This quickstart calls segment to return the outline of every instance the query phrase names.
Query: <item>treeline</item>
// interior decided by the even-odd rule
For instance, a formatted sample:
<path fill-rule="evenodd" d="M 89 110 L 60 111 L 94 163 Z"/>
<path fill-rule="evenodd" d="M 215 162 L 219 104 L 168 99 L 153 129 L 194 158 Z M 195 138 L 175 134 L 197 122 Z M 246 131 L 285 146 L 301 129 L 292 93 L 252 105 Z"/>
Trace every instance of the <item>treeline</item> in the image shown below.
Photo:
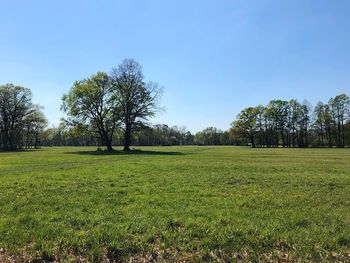
<path fill-rule="evenodd" d="M 342 147 L 350 145 L 350 98 L 345 94 L 341 94 L 332 98 L 326 103 L 319 102 L 313 109 L 308 103 L 301 103 L 296 100 L 272 100 L 265 106 L 248 107 L 240 112 L 229 130 L 225 131 L 210 127 L 193 134 L 184 127 L 161 125 L 149 125 L 148 120 L 155 115 L 160 108 L 159 103 L 161 91 L 156 82 L 146 82 L 140 64 L 132 59 L 126 59 L 117 67 L 112 69 L 110 73 L 98 72 L 88 78 L 75 82 L 68 92 L 62 98 L 62 109 L 68 117 L 56 128 L 47 128 L 47 121 L 39 106 L 33 104 L 31 91 L 27 88 L 10 84 L 0 86 L 0 150 L 15 150 L 41 146 L 97 146 L 112 151 L 114 145 L 123 145 L 125 151 L 129 151 L 131 145 L 159 146 L 174 145 L 249 145 L 256 147 Z"/>
<path fill-rule="evenodd" d="M 32 95 L 30 89 L 19 86 L 16 86 L 12 84 L 0 85 L 0 150 L 8 151 L 9 150 L 17 150 L 23 148 L 37 147 L 40 143 L 40 136 L 47 124 L 47 120 L 41 111 L 39 106 L 32 103 Z"/>
<path fill-rule="evenodd" d="M 253 147 L 320 147 L 344 147 L 350 144 L 350 98 L 345 94 L 341 94 L 330 99 L 327 104 L 320 102 L 313 108 L 307 103 L 301 103 L 296 100 L 285 101 L 283 100 L 272 100 L 265 106 L 248 107 L 240 112 L 236 119 L 232 124 L 231 133 L 235 141 L 242 144 L 249 144 Z"/>
<path fill-rule="evenodd" d="M 146 128 L 135 134 L 135 138 L 134 139 L 135 145 L 157 145 L 161 146 L 172 145 L 230 145 L 235 144 L 231 137 L 229 131 L 223 131 L 214 127 L 209 127 L 197 133 L 193 134 L 184 127 L 180 127 L 176 126 L 171 127 L 164 125 L 155 125 L 155 126 Z"/>
<path fill-rule="evenodd" d="M 135 146 L 162 146 L 185 145 L 231 145 L 236 144 L 229 131 L 222 131 L 213 127 L 206 128 L 202 131 L 193 134 L 184 127 L 180 127 L 176 126 L 170 127 L 167 125 L 164 124 L 160 125 L 155 125 L 143 126 L 143 128 L 134 133 L 131 140 Z M 40 140 L 43 146 L 103 146 L 103 145 L 98 137 L 91 133 L 72 127 L 63 122 L 56 128 L 50 128 L 45 130 L 41 135 Z M 119 128 L 114 133 L 112 139 L 112 145 L 119 146 L 123 145 L 124 141 L 124 131 Z"/>

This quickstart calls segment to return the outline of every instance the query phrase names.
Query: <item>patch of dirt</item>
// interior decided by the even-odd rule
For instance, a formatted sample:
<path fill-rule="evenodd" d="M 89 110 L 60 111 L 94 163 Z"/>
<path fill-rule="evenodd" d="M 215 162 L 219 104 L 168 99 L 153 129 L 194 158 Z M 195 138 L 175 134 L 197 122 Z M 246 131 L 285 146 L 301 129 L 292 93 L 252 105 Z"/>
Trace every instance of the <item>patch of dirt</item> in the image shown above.
<path fill-rule="evenodd" d="M 8 255 L 3 248 L 0 248 L 0 262 L 3 263 L 10 263 L 19 262 L 15 260 L 17 259 L 13 256 Z"/>

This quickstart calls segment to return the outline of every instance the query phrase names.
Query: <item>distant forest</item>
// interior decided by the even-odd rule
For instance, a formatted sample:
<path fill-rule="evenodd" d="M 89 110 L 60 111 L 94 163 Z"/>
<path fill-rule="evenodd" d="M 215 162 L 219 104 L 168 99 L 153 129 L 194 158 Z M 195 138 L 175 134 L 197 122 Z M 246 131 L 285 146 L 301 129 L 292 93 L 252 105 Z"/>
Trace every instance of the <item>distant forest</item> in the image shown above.
<path fill-rule="evenodd" d="M 266 106 L 249 107 L 241 111 L 229 130 L 223 131 L 214 127 L 209 127 L 199 132 L 193 134 L 184 127 L 161 125 L 146 126 L 135 132 L 132 139 L 133 145 L 156 146 L 187 145 L 237 145 L 257 147 L 344 147 L 350 145 L 349 97 L 343 93 L 329 100 L 327 104 L 320 102 L 313 108 L 307 104 L 302 104 L 295 100 L 286 101 L 280 100 L 273 100 Z M 42 133 L 41 144 L 47 146 L 55 146 L 70 145 L 74 146 L 95 145 L 100 145 L 98 139 L 89 133 L 84 133 L 73 127 L 67 127 L 63 121 L 59 127 L 47 129 Z M 113 137 L 113 145 L 123 145 L 123 130 L 118 128 Z"/>
<path fill-rule="evenodd" d="M 306 102 L 302 104 L 296 100 L 285 101 L 283 100 L 271 100 L 267 106 L 260 105 L 255 107 L 249 107 L 241 111 L 233 123 L 230 132 L 233 136 L 235 142 L 248 143 L 253 147 L 257 146 L 262 147 L 277 147 L 281 146 L 286 147 L 325 147 L 344 147 L 350 144 L 350 121 L 349 117 L 350 109 L 350 102 L 349 97 L 345 94 L 341 94 L 330 99 L 327 103 L 319 102 L 314 108 Z"/>
<path fill-rule="evenodd" d="M 319 102 L 314 109 L 307 105 L 303 105 L 294 100 L 289 101 L 273 100 L 266 106 L 252 107 L 242 110 L 233 123 L 231 129 L 223 131 L 214 127 L 209 127 L 199 132 L 193 134 L 184 127 L 161 125 L 146 125 L 134 133 L 131 140 L 133 145 L 158 146 L 183 145 L 249 145 L 255 147 L 275 147 L 279 146 L 290 147 L 342 147 L 350 144 L 349 98 L 343 94 L 333 98 L 326 104 Z M 30 92 L 28 89 L 20 88 L 10 84 L 0 87 L 0 105 L 1 110 L 0 117 L 0 148 L 4 150 L 36 147 L 41 146 L 102 146 L 100 139 L 96 134 L 70 125 L 63 121 L 56 128 L 47 128 L 47 121 L 39 106 L 32 105 Z M 122 128 L 117 128 L 112 139 L 112 145 L 123 145 L 124 132 Z M 6 96 L 6 93 L 11 91 L 11 96 Z M 13 101 L 13 97 L 17 99 L 17 102 Z"/>
<path fill-rule="evenodd" d="M 62 110 L 69 116 L 54 128 L 47 128 L 48 122 L 40 106 L 33 104 L 30 89 L 10 84 L 0 85 L 0 150 L 6 151 L 45 146 L 96 146 L 102 149 L 113 150 L 113 146 L 123 145 L 126 151 L 130 150 L 130 146 L 211 145 L 238 145 L 256 147 L 346 147 L 350 145 L 350 98 L 345 94 L 337 95 L 326 103 L 319 102 L 314 108 L 307 103 L 301 103 L 296 100 L 271 100 L 266 106 L 260 105 L 243 109 L 233 121 L 229 130 L 223 131 L 214 127 L 209 127 L 199 132 L 193 134 L 184 127 L 162 125 L 150 125 L 148 120 L 157 113 L 161 90 L 155 82 L 145 82 L 141 67 L 134 59 L 126 59 L 116 68 L 112 69 L 110 74 L 99 72 L 89 78 L 80 81 L 76 81 L 70 90 L 62 99 Z"/>

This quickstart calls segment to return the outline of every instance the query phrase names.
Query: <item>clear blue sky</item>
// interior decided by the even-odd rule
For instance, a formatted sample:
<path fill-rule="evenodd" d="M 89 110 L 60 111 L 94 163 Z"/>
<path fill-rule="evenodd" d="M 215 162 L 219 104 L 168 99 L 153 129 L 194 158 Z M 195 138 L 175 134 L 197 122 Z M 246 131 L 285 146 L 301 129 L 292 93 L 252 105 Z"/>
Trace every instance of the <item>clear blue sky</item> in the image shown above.
<path fill-rule="evenodd" d="M 75 80 L 83 79 L 98 71 L 108 71 L 119 64 L 123 58 L 133 57 L 143 65 L 146 78 L 164 85 L 163 104 L 167 111 L 154 119 L 152 123 L 166 123 L 170 125 L 185 125 L 192 133 L 212 125 L 225 130 L 243 107 L 266 103 L 272 98 L 308 100 L 313 104 L 320 100 L 325 101 L 340 93 L 350 94 L 350 1 L 346 0 L 282 0 L 261 0 L 223 1 L 206 0 L 196 1 L 144 0 L 104 1 L 70 0 L 50 1 L 26 0 L 10 1 L 0 0 L 0 84 L 10 82 L 32 88 L 35 102 L 45 106 L 44 112 L 52 124 L 57 122 L 63 114 L 59 110 L 61 96 L 69 90 Z"/>

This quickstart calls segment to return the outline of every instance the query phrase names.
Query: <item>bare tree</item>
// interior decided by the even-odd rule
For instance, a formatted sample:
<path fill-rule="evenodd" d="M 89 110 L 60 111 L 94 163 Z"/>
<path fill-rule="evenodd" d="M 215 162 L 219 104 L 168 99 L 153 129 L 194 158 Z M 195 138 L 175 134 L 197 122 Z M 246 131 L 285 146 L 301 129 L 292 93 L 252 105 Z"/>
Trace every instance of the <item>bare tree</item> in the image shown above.
<path fill-rule="evenodd" d="M 112 69 L 111 75 L 112 79 L 113 92 L 114 94 L 113 99 L 118 107 L 124 131 L 124 151 L 130 151 L 131 140 L 133 132 L 144 125 L 144 124 L 150 117 L 154 116 L 158 109 L 158 104 L 161 94 L 161 90 L 157 83 L 151 82 L 145 83 L 141 65 L 133 59 L 126 59 L 116 68 Z"/>

